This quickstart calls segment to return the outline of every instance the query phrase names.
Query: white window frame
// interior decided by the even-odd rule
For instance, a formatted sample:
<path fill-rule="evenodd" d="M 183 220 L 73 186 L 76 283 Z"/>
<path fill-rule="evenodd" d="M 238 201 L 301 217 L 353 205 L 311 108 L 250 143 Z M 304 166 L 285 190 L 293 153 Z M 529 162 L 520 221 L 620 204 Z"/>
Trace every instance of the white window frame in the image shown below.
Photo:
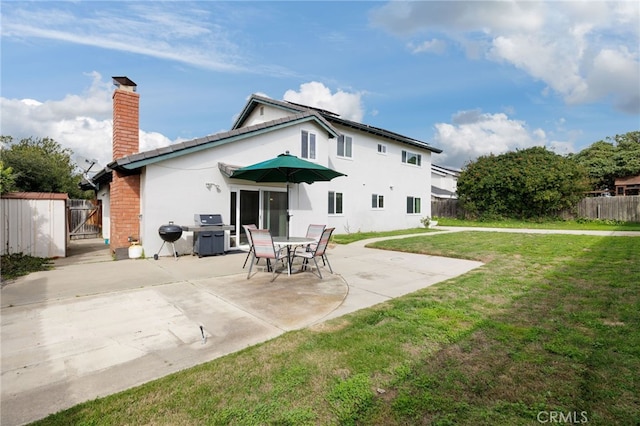
<path fill-rule="evenodd" d="M 380 194 L 375 194 L 374 192 L 371 197 L 371 208 L 375 210 L 379 210 L 384 209 L 384 195 Z"/>
<path fill-rule="evenodd" d="M 344 212 L 344 197 L 343 193 L 334 191 L 328 191 L 328 215 L 342 215 Z M 339 211 L 337 210 L 339 206 Z"/>
<path fill-rule="evenodd" d="M 348 135 L 341 134 L 338 138 L 337 145 L 337 150 L 336 155 L 340 158 L 353 158 L 353 138 Z M 342 155 L 341 153 L 342 150 Z"/>
<path fill-rule="evenodd" d="M 422 155 L 418 153 L 411 151 L 406 150 L 402 150 L 401 159 L 402 159 L 402 163 L 407 164 L 418 167 L 421 167 L 421 159 Z M 409 161 L 411 157 L 415 157 L 416 159 L 416 163 L 413 163 L 409 162 Z"/>
<path fill-rule="evenodd" d="M 310 131 L 302 130 L 301 133 L 301 146 L 300 157 L 309 160 L 315 160 L 317 157 L 316 146 L 316 134 Z"/>
<path fill-rule="evenodd" d="M 377 146 L 377 153 L 382 155 L 386 155 L 387 153 L 387 145 L 380 143 L 378 143 Z"/>
<path fill-rule="evenodd" d="M 421 214 L 421 197 L 407 196 L 407 214 Z M 409 208 L 411 202 L 411 210 L 413 211 L 409 211 Z"/>

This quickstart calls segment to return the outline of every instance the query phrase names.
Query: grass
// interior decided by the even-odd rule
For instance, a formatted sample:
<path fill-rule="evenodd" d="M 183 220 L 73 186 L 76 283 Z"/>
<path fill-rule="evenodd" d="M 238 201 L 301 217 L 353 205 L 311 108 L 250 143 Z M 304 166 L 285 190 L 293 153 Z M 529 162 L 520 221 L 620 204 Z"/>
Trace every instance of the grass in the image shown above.
<path fill-rule="evenodd" d="M 449 218 L 434 217 L 438 222 L 439 226 L 489 227 L 494 228 L 517 228 L 572 230 L 624 231 L 640 231 L 640 223 L 611 221 L 607 220 L 544 220 L 528 221 L 509 219 L 497 221 L 486 221 L 464 220 Z M 338 244 L 348 244 L 353 242 L 372 238 L 414 234 L 429 232 L 438 232 L 437 228 L 433 229 L 421 228 L 413 228 L 384 232 L 359 232 L 344 234 L 333 234 L 332 241 Z"/>
<path fill-rule="evenodd" d="M 52 263 L 50 259 L 30 256 L 20 253 L 14 254 L 2 255 L 0 261 L 0 267 L 3 281 L 16 278 L 20 276 L 26 275 L 32 272 L 47 270 L 52 267 Z"/>
<path fill-rule="evenodd" d="M 614 231 L 640 231 L 640 223 L 634 222 L 623 222 L 612 220 L 592 220 L 588 219 L 570 220 L 546 220 L 542 219 L 529 221 L 523 220 L 507 219 L 491 221 L 464 220 L 452 218 L 435 218 L 440 226 L 462 226 L 481 227 L 504 228 L 520 228 L 543 229 L 576 230 L 591 230 Z"/>
<path fill-rule="evenodd" d="M 394 236 L 401 235 L 406 235 L 430 232 L 436 232 L 436 230 L 424 228 L 409 228 L 411 229 L 406 229 L 384 232 L 358 232 L 346 234 L 332 234 L 332 241 L 338 244 L 348 244 L 357 241 L 373 238 Z"/>
<path fill-rule="evenodd" d="M 461 276 L 411 294 L 310 328 L 288 333 L 270 341 L 108 397 L 86 402 L 36 423 L 43 425 L 179 424 L 184 425 L 306 425 L 404 424 L 459 425 L 497 424 L 536 425 L 552 412 L 588 420 L 589 424 L 640 424 L 640 261 L 639 238 L 475 232 L 437 233 L 375 243 L 377 248 L 482 260 L 485 265 Z"/>

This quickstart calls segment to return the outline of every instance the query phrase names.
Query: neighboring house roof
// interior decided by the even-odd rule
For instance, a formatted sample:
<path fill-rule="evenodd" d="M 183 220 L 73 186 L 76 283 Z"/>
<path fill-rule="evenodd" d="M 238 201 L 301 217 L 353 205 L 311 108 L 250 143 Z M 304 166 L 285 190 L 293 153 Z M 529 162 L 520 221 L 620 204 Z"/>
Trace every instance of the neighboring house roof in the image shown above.
<path fill-rule="evenodd" d="M 433 196 L 437 198 L 457 198 L 457 193 L 440 188 L 439 188 L 435 186 L 431 186 L 432 197 Z"/>
<path fill-rule="evenodd" d="M 636 176 L 632 176 L 621 178 L 616 178 L 615 181 L 615 185 L 617 186 L 636 185 L 640 184 L 640 175 Z"/>
<path fill-rule="evenodd" d="M 1 195 L 1 198 L 10 199 L 27 199 L 34 200 L 38 199 L 43 200 L 68 200 L 68 194 L 64 193 L 33 192 L 11 192 L 9 193 L 5 193 Z"/>
<path fill-rule="evenodd" d="M 424 142 L 383 129 L 352 121 L 340 118 L 338 114 L 325 110 L 285 101 L 281 101 L 253 94 L 236 120 L 232 129 L 242 128 L 242 125 L 256 107 L 261 104 L 273 106 L 293 112 L 311 111 L 315 111 L 322 115 L 329 122 L 372 134 L 384 138 L 428 150 L 435 153 L 440 153 L 443 151 Z"/>
<path fill-rule="evenodd" d="M 454 168 L 445 166 L 435 165 L 437 164 L 432 164 L 431 169 L 432 167 L 432 171 L 441 172 L 439 173 L 446 174 L 456 176 L 456 177 L 460 175 L 461 170 L 459 169 Z"/>

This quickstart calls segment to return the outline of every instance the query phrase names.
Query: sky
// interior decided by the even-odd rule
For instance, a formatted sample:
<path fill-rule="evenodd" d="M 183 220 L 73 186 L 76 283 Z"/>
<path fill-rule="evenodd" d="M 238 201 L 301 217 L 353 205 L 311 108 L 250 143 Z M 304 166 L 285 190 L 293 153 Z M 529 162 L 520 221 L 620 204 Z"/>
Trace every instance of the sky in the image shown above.
<path fill-rule="evenodd" d="M 432 157 L 432 163 L 459 169 L 481 156 L 542 145 L 562 155 L 582 150 L 598 140 L 640 129 L 640 2 L 550 1 L 391 1 L 284 1 L 280 2 L 158 1 L 0 1 L 1 29 L 0 132 L 15 139 L 51 137 L 71 151 L 81 167 L 85 159 L 97 160 L 99 167 L 111 162 L 113 76 L 127 76 L 136 83 L 140 99 L 141 151 L 229 130 L 251 93 L 328 109 L 345 118 L 389 130 L 425 142 L 444 151 Z"/>

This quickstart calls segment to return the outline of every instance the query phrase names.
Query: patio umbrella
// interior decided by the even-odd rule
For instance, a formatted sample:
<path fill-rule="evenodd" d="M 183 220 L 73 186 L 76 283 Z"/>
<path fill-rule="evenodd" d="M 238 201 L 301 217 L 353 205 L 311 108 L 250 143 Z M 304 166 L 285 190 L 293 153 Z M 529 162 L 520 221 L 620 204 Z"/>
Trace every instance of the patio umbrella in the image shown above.
<path fill-rule="evenodd" d="M 281 183 L 286 183 L 287 191 L 286 209 L 287 229 L 287 239 L 289 236 L 289 222 L 290 218 L 289 209 L 289 183 L 304 183 L 311 184 L 318 181 L 329 181 L 336 177 L 347 175 L 318 164 L 304 160 L 292 155 L 287 152 L 276 157 L 262 162 L 235 170 L 230 177 L 257 182 Z"/>

